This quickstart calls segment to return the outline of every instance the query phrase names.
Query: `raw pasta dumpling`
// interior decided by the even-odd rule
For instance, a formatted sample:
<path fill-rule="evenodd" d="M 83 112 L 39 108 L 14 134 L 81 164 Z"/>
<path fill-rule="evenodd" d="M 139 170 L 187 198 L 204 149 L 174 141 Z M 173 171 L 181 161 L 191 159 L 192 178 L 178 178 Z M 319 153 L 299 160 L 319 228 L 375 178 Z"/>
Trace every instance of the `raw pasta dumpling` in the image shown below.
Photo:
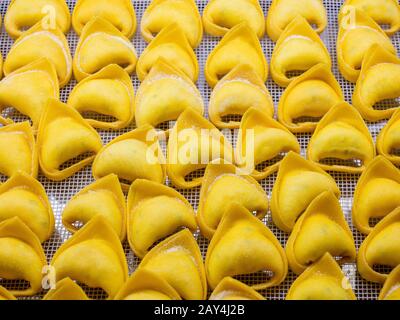
<path fill-rule="evenodd" d="M 55 288 L 49 291 L 43 298 L 43 300 L 63 301 L 84 300 L 89 300 L 86 294 L 80 286 L 68 277 L 66 277 L 56 283 Z"/>
<path fill-rule="evenodd" d="M 252 288 L 241 282 L 230 277 L 226 277 L 221 281 L 212 293 L 209 300 L 266 300 L 264 297 Z"/>

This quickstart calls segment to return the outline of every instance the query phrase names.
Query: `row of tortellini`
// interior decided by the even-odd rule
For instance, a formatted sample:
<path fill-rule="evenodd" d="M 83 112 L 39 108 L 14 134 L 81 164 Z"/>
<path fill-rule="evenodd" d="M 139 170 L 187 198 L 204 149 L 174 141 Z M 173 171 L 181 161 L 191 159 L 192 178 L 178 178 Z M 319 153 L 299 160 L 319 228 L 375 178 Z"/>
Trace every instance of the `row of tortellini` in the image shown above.
<path fill-rule="evenodd" d="M 130 188 L 127 206 L 117 176 L 110 175 L 97 181 L 74 196 L 64 209 L 62 220 L 67 229 L 76 234 L 57 251 L 51 263 L 57 269 L 57 280 L 62 280 L 59 289 L 74 284 L 64 278 L 70 277 L 89 286 L 102 288 L 111 297 L 127 297 L 140 287 L 140 280 L 152 275 L 134 276 L 118 291 L 126 280 L 126 263 L 121 244 L 126 235 L 134 254 L 143 259 L 138 270 L 145 269 L 162 277 L 178 293 L 168 298 L 202 299 L 206 297 L 207 281 L 217 298 L 235 297 L 260 298 L 254 291 L 230 278 L 267 270 L 273 275 L 261 283 L 253 285 L 252 289 L 260 290 L 280 284 L 285 278 L 289 267 L 299 276 L 288 293 L 287 299 L 355 299 L 353 293 L 333 256 L 340 257 L 339 263 L 355 261 L 356 255 L 354 240 L 338 201 L 340 192 L 333 178 L 315 164 L 292 152 L 283 159 L 272 194 L 271 207 L 273 222 L 283 230 L 291 233 L 285 251 L 272 232 L 259 220 L 266 215 L 269 206 L 266 194 L 253 177 L 237 175 L 234 165 L 214 163 L 208 165 L 200 194 L 200 200 L 197 217 L 187 200 L 176 191 L 166 186 L 146 180 L 136 180 Z M 399 266 L 399 229 L 400 209 L 395 207 L 398 169 L 382 157 L 377 157 L 362 176 L 356 190 L 353 214 L 356 226 L 362 231 L 356 219 L 366 220 L 374 214 L 386 215 L 370 233 L 361 246 L 357 261 L 360 274 L 368 280 L 385 284 L 380 298 L 398 298 Z M 4 220 L 0 226 L 17 233 L 6 233 L 4 241 L 11 241 L 2 248 L 11 247 L 13 235 L 21 241 L 19 232 L 25 235 L 24 241 L 36 250 L 36 255 L 16 250 L 1 252 L 7 277 L 25 279 L 31 283 L 31 289 L 12 293 L 18 295 L 35 294 L 40 288 L 40 269 L 44 262 L 40 242 L 48 238 L 54 226 L 51 210 L 42 187 L 28 175 L 19 174 L 2 185 L 0 195 Z M 191 233 L 197 229 L 197 223 L 204 235 L 211 240 L 207 253 L 204 269 L 199 248 Z M 142 292 L 142 298 L 160 298 L 166 289 L 154 286 Z M 395 268 L 389 276 L 373 269 L 374 265 L 385 265 Z M 76 227 L 77 222 L 85 224 L 79 231 Z M 75 257 L 87 251 L 84 259 Z M 17 264 L 23 272 L 13 270 Z M 154 247 L 159 240 L 171 236 Z M 110 275 L 96 278 L 95 274 Z M 20 257 L 32 257 L 29 261 Z M 177 233 L 180 228 L 188 228 Z"/>

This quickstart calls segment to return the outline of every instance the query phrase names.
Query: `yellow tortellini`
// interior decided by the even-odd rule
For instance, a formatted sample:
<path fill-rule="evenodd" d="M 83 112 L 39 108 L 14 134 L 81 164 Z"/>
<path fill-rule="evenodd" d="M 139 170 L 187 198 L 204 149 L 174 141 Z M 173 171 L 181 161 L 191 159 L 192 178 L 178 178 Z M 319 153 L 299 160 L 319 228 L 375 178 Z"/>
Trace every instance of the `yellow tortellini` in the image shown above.
<path fill-rule="evenodd" d="M 178 230 L 184 227 L 188 228 L 194 232 L 197 228 L 195 213 L 189 202 L 180 194 L 176 190 L 161 184 L 147 180 L 137 179 L 131 186 L 128 196 L 128 237 L 129 243 L 136 256 L 142 258 L 147 254 L 149 250 L 156 242 L 173 234 Z"/>
<path fill-rule="evenodd" d="M 350 14 L 339 17 L 339 29 L 337 41 L 337 57 L 339 70 L 345 79 L 352 82 L 356 82 L 360 74 L 363 60 L 365 55 L 371 46 L 377 43 L 387 50 L 396 55 L 396 50 L 388 37 L 380 27 L 364 11 L 354 8 Z"/>
<path fill-rule="evenodd" d="M 283 282 L 286 276 L 288 270 L 287 259 L 284 251 L 279 242 L 267 226 L 244 207 L 236 203 L 232 203 L 225 213 L 207 250 L 206 260 L 205 264 L 207 277 L 211 289 L 215 289 L 220 282 L 226 277 L 231 276 L 231 277 L 256 273 L 262 271 L 270 271 L 274 274 L 260 283 L 257 283 L 251 286 L 254 290 L 261 290 L 272 286 L 276 286 Z"/>
<path fill-rule="evenodd" d="M 251 175 L 258 180 L 264 179 L 277 170 L 280 162 L 279 157 L 283 154 L 292 151 L 300 153 L 300 146 L 296 137 L 286 128 L 267 114 L 255 108 L 250 108 L 245 114 L 242 119 L 238 136 L 235 158 L 239 167 L 244 170 L 248 170 Z"/>
<path fill-rule="evenodd" d="M 64 180 L 71 176 L 92 162 L 98 152 L 102 147 L 102 142 L 100 136 L 81 116 L 77 111 L 54 99 L 50 99 L 48 104 L 41 117 L 37 139 L 37 143 L 39 151 L 39 161 L 41 169 L 45 176 L 50 179 L 56 181 Z"/>
<path fill-rule="evenodd" d="M 157 35 L 146 48 L 139 58 L 137 65 L 137 76 L 141 82 L 145 79 L 156 62 L 161 58 L 165 60 L 183 73 L 194 82 L 198 80 L 199 68 L 197 58 L 183 30 L 176 23 L 172 23 L 160 31 Z"/>
<path fill-rule="evenodd" d="M 374 20 L 377 24 L 382 25 L 387 25 L 391 26 L 387 29 L 384 29 L 384 32 L 389 35 L 396 33 L 400 27 L 400 8 L 397 0 L 346 0 L 342 8 L 341 15 L 345 15 L 350 13 L 355 8 L 362 10 Z"/>
<path fill-rule="evenodd" d="M 55 269 L 57 282 L 68 277 L 91 288 L 102 288 L 107 294 L 109 299 L 113 299 L 128 278 L 128 268 L 124 251 L 119 238 L 111 226 L 103 216 L 98 215 L 91 220 L 81 229 L 77 232 L 60 247 L 52 258 L 51 265 Z"/>
<path fill-rule="evenodd" d="M 134 117 L 135 101 L 133 84 L 129 76 L 119 65 L 112 64 L 105 67 L 96 73 L 86 78 L 77 84 L 71 92 L 68 99 L 68 106 L 72 107 L 82 114 L 89 124 L 96 128 L 107 129 L 121 129 L 127 127 L 132 121 Z M 88 113 L 94 113 L 110 117 L 112 121 L 93 119 L 85 115 Z"/>
<path fill-rule="evenodd" d="M 373 140 L 369 131 L 361 116 L 355 108 L 345 102 L 336 105 L 330 109 L 318 124 L 307 148 L 307 155 L 308 159 L 314 162 L 324 170 L 336 171 L 350 173 L 361 173 L 369 163 L 375 156 L 375 148 Z M 332 159 L 344 161 L 337 164 L 332 164 L 328 161 Z M 351 164 L 346 161 L 353 161 Z"/>
<path fill-rule="evenodd" d="M 8 177 L 12 176 L 18 172 L 23 172 L 36 178 L 38 174 L 38 154 L 33 131 L 28 121 L 20 123 L 12 124 L 0 128 L 0 173 Z"/>
<path fill-rule="evenodd" d="M 164 279 L 160 276 L 153 272 L 149 271 L 145 269 L 137 269 L 119 291 L 114 300 L 181 300 L 181 298 L 174 288 Z"/>
<path fill-rule="evenodd" d="M 65 0 L 11 0 L 10 4 L 7 11 L 4 19 L 5 29 L 10 36 L 14 38 L 19 38 L 23 33 L 23 32 L 39 22 L 51 29 L 57 25 L 60 29 L 65 34 L 69 31 L 71 22 L 70 12 Z"/>
<path fill-rule="evenodd" d="M 127 37 L 126 37 L 113 25 L 108 21 L 99 16 L 95 16 L 84 27 L 78 44 L 76 50 L 73 61 L 73 69 L 75 78 L 78 82 L 99 71 L 108 65 L 112 64 L 116 64 L 122 67 L 128 74 L 132 74 L 135 69 L 137 61 L 137 54 L 134 46 Z"/>
<path fill-rule="evenodd" d="M 133 5 L 131 0 L 115 0 L 111 1 L 107 0 L 77 0 L 73 13 L 72 20 L 72 24 L 74 29 L 79 36 L 82 33 L 84 28 L 89 22 L 93 16 L 99 16 L 113 24 L 125 37 L 130 38 L 133 36 L 136 30 L 136 16 Z"/>
<path fill-rule="evenodd" d="M 395 268 L 392 271 L 387 278 L 381 291 L 379 296 L 379 300 L 400 300 L 400 265 Z"/>
<path fill-rule="evenodd" d="M 400 165 L 400 156 L 395 151 L 400 149 L 400 110 L 397 110 L 389 121 L 386 125 L 381 131 L 377 139 L 377 149 L 378 153 L 386 158 L 396 165 Z"/>
<path fill-rule="evenodd" d="M 326 27 L 328 22 L 326 11 L 321 0 L 273 0 L 268 13 L 267 20 L 267 31 L 268 35 L 273 41 L 277 41 L 285 29 L 296 16 L 302 16 L 310 25 L 315 24 L 317 33 L 322 33 Z"/>
<path fill-rule="evenodd" d="M 203 17 L 203 22 L 205 30 L 210 35 L 222 37 L 233 28 L 239 24 L 246 23 L 255 34 L 260 38 L 264 37 L 265 29 L 265 24 L 263 11 L 258 0 L 210 0 L 204 10 Z"/>
<path fill-rule="evenodd" d="M 206 119 L 191 108 L 187 108 L 179 117 L 174 127 L 171 132 L 167 148 L 168 155 L 167 158 L 167 173 L 173 184 L 179 188 L 188 189 L 200 186 L 203 180 L 203 174 L 197 175 L 190 180 L 191 176 L 200 170 L 206 168 L 208 163 L 218 160 L 233 163 L 233 147 L 223 134 Z"/>
<path fill-rule="evenodd" d="M 255 32 L 249 27 L 247 23 L 241 23 L 230 30 L 208 56 L 205 68 L 205 76 L 208 83 L 211 87 L 215 87 L 219 80 L 221 79 L 239 64 L 247 64 L 255 71 L 264 82 L 268 79 L 268 65 L 258 38 Z"/>
<path fill-rule="evenodd" d="M 255 179 L 250 176 L 240 175 L 240 169 L 231 164 L 210 163 L 206 169 L 200 193 L 200 200 L 197 214 L 197 218 L 202 234 L 208 238 L 211 239 L 215 233 L 220 222 L 227 209 L 232 202 L 237 202 L 252 212 L 256 212 L 256 216 L 261 219 L 267 214 L 268 208 L 268 199 L 265 192 Z"/>
<path fill-rule="evenodd" d="M 1 286 L 0 287 L 0 301 L 15 300 L 16 300 L 16 297 L 10 293 L 7 289 Z"/>
<path fill-rule="evenodd" d="M 172 66 L 161 57 L 155 62 L 148 75 L 139 87 L 136 97 L 136 105 L 135 118 L 137 126 L 151 125 L 155 127 L 167 121 L 175 121 L 183 111 L 190 107 L 200 114 L 204 114 L 204 103 L 200 93 L 197 88 L 186 74 Z"/>
<path fill-rule="evenodd" d="M 370 218 L 382 218 L 400 206 L 400 171 L 392 164 L 382 156 L 378 156 L 371 162 L 361 176 L 357 184 L 354 195 L 353 207 L 352 211 L 353 217 L 353 222 L 357 229 L 364 234 L 368 234 L 374 229 L 370 225 Z"/>
<path fill-rule="evenodd" d="M 187 300 L 204 300 L 207 295 L 207 284 L 203 261 L 200 250 L 196 241 L 188 229 L 184 229 L 166 239 L 153 248 L 144 258 L 140 264 L 137 271 L 144 270 L 152 272 L 156 274 L 166 281 L 169 285 L 173 287 L 182 299 Z"/>
<path fill-rule="evenodd" d="M 318 64 L 308 70 L 291 82 L 281 97 L 278 106 L 278 117 L 280 122 L 292 132 L 296 133 L 309 132 L 313 132 L 315 129 L 319 120 L 335 105 L 344 100 L 343 94 L 340 86 L 329 68 L 327 64 Z"/>
<path fill-rule="evenodd" d="M 23 172 L 17 172 L 3 184 L 0 187 L 0 222 L 17 216 L 35 233 L 41 242 L 48 240 L 54 231 L 54 217 L 53 212 L 44 188 L 37 180 Z"/>
<path fill-rule="evenodd" d="M 53 64 L 56 69 L 60 87 L 64 87 L 70 80 L 72 75 L 72 59 L 69 47 L 65 36 L 59 28 L 51 29 L 44 28 L 40 22 L 31 28 L 23 33 L 14 43 L 9 52 L 4 62 L 4 66 L 3 71 L 6 76 L 15 71 L 41 58 L 46 58 Z"/>
<path fill-rule="evenodd" d="M 221 281 L 212 293 L 209 299 L 210 300 L 265 300 L 265 298 L 255 290 L 241 282 L 230 277 L 226 277 Z"/>
<path fill-rule="evenodd" d="M 340 262 L 351 262 L 355 260 L 356 256 L 356 249 L 352 233 L 347 223 L 337 198 L 331 191 L 326 191 L 315 198 L 297 221 L 289 238 L 286 247 L 286 252 L 291 270 L 296 274 L 300 274 L 307 269 L 309 265 L 318 260 L 327 252 L 334 256 L 340 257 Z"/>
<path fill-rule="evenodd" d="M 397 80 L 400 76 L 400 60 L 397 56 L 376 44 L 371 46 L 366 53 L 363 61 L 360 75 L 357 81 L 353 96 L 353 105 L 357 108 L 365 120 L 376 121 L 391 117 L 397 108 L 393 107 L 381 110 L 374 108 L 375 104 L 387 99 L 392 99 L 400 97 L 400 86 Z"/>
<path fill-rule="evenodd" d="M 122 185 L 123 189 L 127 190 L 135 179 L 146 179 L 157 182 L 163 183 L 166 177 L 165 168 L 165 160 L 159 142 L 156 131 L 151 126 L 144 126 L 117 137 L 101 149 L 95 159 L 92 168 L 94 179 L 99 179 L 112 173 L 117 175 Z"/>
<path fill-rule="evenodd" d="M 59 85 L 56 70 L 51 62 L 46 58 L 41 58 L 11 73 L 0 82 L 0 111 L 8 107 L 13 107 L 21 113 L 27 116 L 31 119 L 33 126 L 33 130 L 36 131 L 38 127 L 41 115 L 47 104 L 49 98 L 59 99 Z M 12 123 L 12 120 L 0 116 L 0 123 L 5 124 Z"/>
<path fill-rule="evenodd" d="M 285 232 L 291 232 L 295 225 L 296 221 L 308 207 L 313 200 L 319 195 L 326 191 L 332 191 L 338 198 L 340 195 L 340 191 L 334 179 L 327 173 L 310 161 L 303 158 L 298 154 L 293 152 L 289 152 L 286 157 L 282 160 L 280 164 L 277 178 L 272 191 L 271 207 L 272 217 L 275 225 Z"/>
<path fill-rule="evenodd" d="M 219 128 L 227 128 L 232 129 L 239 128 L 241 122 L 233 120 L 229 120 L 225 121 L 224 117 L 235 115 L 243 116 L 246 111 L 251 107 L 258 109 L 272 116 L 274 115 L 274 105 L 270 94 L 263 81 L 250 65 L 240 64 L 229 72 L 225 77 L 221 79 L 215 87 L 210 97 L 209 112 L 210 120 Z"/>
<path fill-rule="evenodd" d="M 47 264 L 45 255 L 40 242 L 36 235 L 22 221 L 19 217 L 14 217 L 0 223 L 0 278 L 7 280 L 24 280 L 29 282 L 29 288 L 25 289 L 18 289 L 10 290 L 10 294 L 17 296 L 32 296 L 41 291 L 42 287 L 42 269 Z"/>
<path fill-rule="evenodd" d="M 195 0 L 152 0 L 143 15 L 141 23 L 141 33 L 143 37 L 147 42 L 151 42 L 159 32 L 168 26 L 171 22 L 171 17 L 173 17 L 173 22 L 177 24 L 184 32 L 191 46 L 195 49 L 200 43 L 203 36 L 203 27 L 200 15 Z"/>
<path fill-rule="evenodd" d="M 299 76 L 290 74 L 294 72 L 303 72 L 308 70 L 319 63 L 325 63 L 330 70 L 331 66 L 331 59 L 328 51 L 324 44 L 317 34 L 303 17 L 297 16 L 288 25 L 285 29 L 277 42 L 272 55 L 271 62 L 271 74 L 274 81 L 279 85 L 286 88 L 290 83 Z"/>
<path fill-rule="evenodd" d="M 383 266 L 395 268 L 400 264 L 400 208 L 397 208 L 378 223 L 369 234 L 360 247 L 358 254 L 357 263 L 358 271 L 363 278 L 369 281 L 380 283 L 383 283 L 390 278 L 387 273 L 374 269 L 375 266 Z"/>
<path fill-rule="evenodd" d="M 306 269 L 292 284 L 286 297 L 286 300 L 356 300 L 356 297 L 349 283 L 349 281 L 345 276 L 337 263 L 329 253 L 325 253 L 321 258 Z"/>
<path fill-rule="evenodd" d="M 55 288 L 49 291 L 43 298 L 43 300 L 63 301 L 84 300 L 89 300 L 86 294 L 80 286 L 73 281 L 68 277 L 66 277 L 56 283 Z"/>
<path fill-rule="evenodd" d="M 125 198 L 118 178 L 115 174 L 111 174 L 96 181 L 79 192 L 68 202 L 62 213 L 62 221 L 64 226 L 72 233 L 79 231 L 75 223 L 81 223 L 84 225 L 96 216 L 100 215 L 103 216 L 114 230 L 121 240 L 124 240 L 126 235 L 126 211 Z"/>

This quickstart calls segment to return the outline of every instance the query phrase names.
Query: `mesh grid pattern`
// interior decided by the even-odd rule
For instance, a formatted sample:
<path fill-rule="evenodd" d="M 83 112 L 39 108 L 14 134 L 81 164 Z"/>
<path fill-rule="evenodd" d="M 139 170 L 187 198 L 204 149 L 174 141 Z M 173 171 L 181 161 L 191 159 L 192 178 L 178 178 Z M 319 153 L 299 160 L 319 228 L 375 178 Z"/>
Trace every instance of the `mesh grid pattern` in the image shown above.
<path fill-rule="evenodd" d="M 93 182 L 91 168 L 87 167 L 66 181 L 59 183 L 49 181 L 43 175 L 39 175 L 40 182 L 44 185 L 55 214 L 56 231 L 51 239 L 44 244 L 44 249 L 49 262 L 61 244 L 67 240 L 71 235 L 63 226 L 61 222 L 61 213 L 66 204 L 72 196 L 84 187 Z M 338 72 L 335 47 L 337 32 L 337 15 L 343 1 L 323 0 L 328 13 L 329 25 L 321 36 L 331 55 L 334 73 L 341 86 L 347 101 L 350 102 L 354 86 L 345 80 Z M 346 217 L 352 229 L 356 243 L 357 250 L 364 238 L 353 226 L 351 220 L 351 209 L 354 190 L 358 176 L 353 174 L 332 173 L 342 193 L 340 202 Z M 350 280 L 356 295 L 360 299 L 376 299 L 382 286 L 365 281 L 358 275 L 355 264 L 348 264 L 343 266 L 343 270 Z M 279 286 L 260 292 L 268 299 L 284 299 L 289 288 L 296 276 L 290 271 L 285 281 Z M 220 40 L 206 35 L 196 52 L 200 68 L 203 72 L 207 56 Z M 270 212 L 263 221 L 273 232 L 284 246 L 289 236 L 276 228 L 272 222 Z M 134 123 L 130 127 L 115 132 L 111 131 L 100 131 L 103 143 L 107 143 L 116 137 L 135 128 Z M 211 92 L 201 71 L 197 85 L 201 92 L 207 107 Z M 6 33 L 3 27 L 0 37 L 0 48 L 4 58 L 7 54 L 13 41 Z M 134 271 L 140 261 L 132 252 L 126 242 L 124 246 L 130 273 Z M 190 190 L 179 190 L 197 210 L 200 188 Z M 267 85 L 276 107 L 283 90 L 269 78 Z M 139 24 L 144 11 L 149 4 L 151 0 L 133 0 Z M 275 44 L 265 36 L 261 41 L 264 52 L 269 62 Z M 249 284 L 260 283 L 268 275 L 260 273 L 239 278 Z M 138 32 L 132 40 L 138 53 L 141 54 L 147 45 Z M 276 173 L 260 183 L 270 197 L 276 177 Z M 310 138 L 310 134 L 297 134 L 301 147 L 301 154 L 305 156 L 306 147 Z M 386 122 L 367 123 L 374 139 Z M 74 54 L 78 39 L 72 28 L 68 36 L 68 40 L 72 54 Z M 66 87 L 61 90 L 61 100 L 66 102 L 69 94 L 76 83 L 73 79 Z M 209 242 L 198 233 L 195 234 L 204 257 Z M 27 119 L 10 109 L 5 109 L 6 114 L 18 122 Z M 99 299 L 104 298 L 104 293 L 98 290 L 86 289 L 90 297 Z M 0 12 L 3 18 L 10 0 L 1 0 L 0 5 Z M 272 0 L 260 0 L 265 16 Z M 235 144 L 235 131 L 224 130 L 224 134 Z M 201 14 L 206 4 L 207 0 L 196 0 Z M 400 35 L 395 35 L 392 39 L 395 46 L 399 49 Z M 132 80 L 136 91 L 139 85 L 137 77 L 133 75 Z M 75 0 L 67 0 L 71 13 L 74 6 Z M 14 281 L 11 286 L 17 288 L 25 284 Z M 43 292 L 32 299 L 42 298 Z M 169 122 L 170 127 L 174 124 Z M 162 146 L 165 152 L 165 145 Z M 98 116 L 99 121 L 102 116 Z M 166 185 L 170 185 L 169 180 Z"/>

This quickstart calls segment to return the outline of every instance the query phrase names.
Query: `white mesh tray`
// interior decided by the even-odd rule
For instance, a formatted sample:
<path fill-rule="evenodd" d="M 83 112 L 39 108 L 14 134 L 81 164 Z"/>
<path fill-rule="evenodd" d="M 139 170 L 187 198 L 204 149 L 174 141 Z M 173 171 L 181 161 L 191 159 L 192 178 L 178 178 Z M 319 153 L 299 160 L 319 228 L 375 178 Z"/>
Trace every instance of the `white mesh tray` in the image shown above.
<path fill-rule="evenodd" d="M 86 168 L 64 182 L 59 183 L 51 182 L 40 174 L 39 179 L 45 188 L 54 211 L 56 227 L 55 232 L 51 239 L 43 244 L 49 262 L 56 251 L 71 235 L 63 226 L 61 222 L 61 214 L 64 207 L 73 195 L 93 181 L 90 166 Z M 345 81 L 338 71 L 337 66 L 335 45 L 337 33 L 337 17 L 339 9 L 343 1 L 329 0 L 324 0 L 324 4 L 328 12 L 329 22 L 327 29 L 321 36 L 331 55 L 335 75 L 341 86 L 347 101 L 351 103 L 351 98 L 354 87 L 351 83 Z M 351 209 L 354 190 L 358 177 L 357 175 L 332 173 L 342 193 L 340 202 L 347 220 L 351 227 L 358 249 L 364 237 L 354 228 L 351 219 Z M 358 299 L 377 299 L 381 286 L 363 280 L 357 272 L 355 264 L 348 264 L 343 266 L 343 270 L 349 278 Z M 197 85 L 201 92 L 207 107 L 210 95 L 210 90 L 204 78 L 203 71 L 207 56 L 219 41 L 219 39 L 204 35 L 202 43 L 195 51 L 201 68 L 200 77 Z M 267 299 L 284 299 L 288 290 L 296 277 L 290 270 L 287 277 L 281 285 L 261 292 Z M 2 54 L 5 58 L 13 42 L 13 41 L 6 33 L 3 26 L 0 36 L 0 48 Z M 264 221 L 277 237 L 285 247 L 288 235 L 276 228 L 272 222 L 270 212 Z M 197 210 L 199 199 L 199 188 L 192 190 L 179 190 Z M 107 143 L 117 136 L 134 129 L 134 124 L 128 128 L 116 132 L 110 131 L 100 131 L 103 143 Z M 267 85 L 276 107 L 283 90 L 269 78 Z M 130 249 L 126 241 L 124 247 L 129 267 L 130 274 L 135 270 L 139 262 Z M 146 0 L 132 0 L 135 8 L 139 27 L 141 18 L 150 1 Z M 263 50 L 269 62 L 275 45 L 269 38 L 265 37 L 261 40 Z M 138 28 L 136 35 L 132 40 L 138 53 L 141 54 L 146 46 Z M 261 282 L 267 275 L 259 274 L 246 276 L 239 279 L 249 284 Z M 276 174 L 260 182 L 270 198 Z M 304 157 L 310 134 L 297 134 L 301 147 L 301 152 Z M 72 28 L 68 35 L 68 40 L 72 54 L 74 54 L 78 39 Z M 61 90 L 61 100 L 65 102 L 76 83 L 73 79 L 66 87 Z M 386 122 L 368 124 L 374 140 Z M 204 257 L 208 246 L 208 241 L 196 232 L 195 234 Z M 98 299 L 104 298 L 104 294 L 101 290 L 85 289 L 91 298 Z M 7 114 L 16 121 L 27 120 L 13 110 L 6 110 Z M 0 14 L 4 17 L 10 0 L 0 0 Z M 260 0 L 265 16 L 272 0 Z M 206 4 L 207 0 L 196 0 L 197 4 L 201 14 Z M 395 47 L 399 49 L 400 35 L 398 34 L 392 37 Z M 67 0 L 71 14 L 76 0 Z M 227 130 L 227 136 L 234 142 L 235 132 Z M 137 77 L 133 75 L 132 80 L 136 90 L 139 84 Z M 26 284 L 18 282 L 12 282 L 12 287 L 17 288 Z M 44 292 L 30 299 L 41 299 Z M 10 283 L 6 284 L 10 287 Z"/>

